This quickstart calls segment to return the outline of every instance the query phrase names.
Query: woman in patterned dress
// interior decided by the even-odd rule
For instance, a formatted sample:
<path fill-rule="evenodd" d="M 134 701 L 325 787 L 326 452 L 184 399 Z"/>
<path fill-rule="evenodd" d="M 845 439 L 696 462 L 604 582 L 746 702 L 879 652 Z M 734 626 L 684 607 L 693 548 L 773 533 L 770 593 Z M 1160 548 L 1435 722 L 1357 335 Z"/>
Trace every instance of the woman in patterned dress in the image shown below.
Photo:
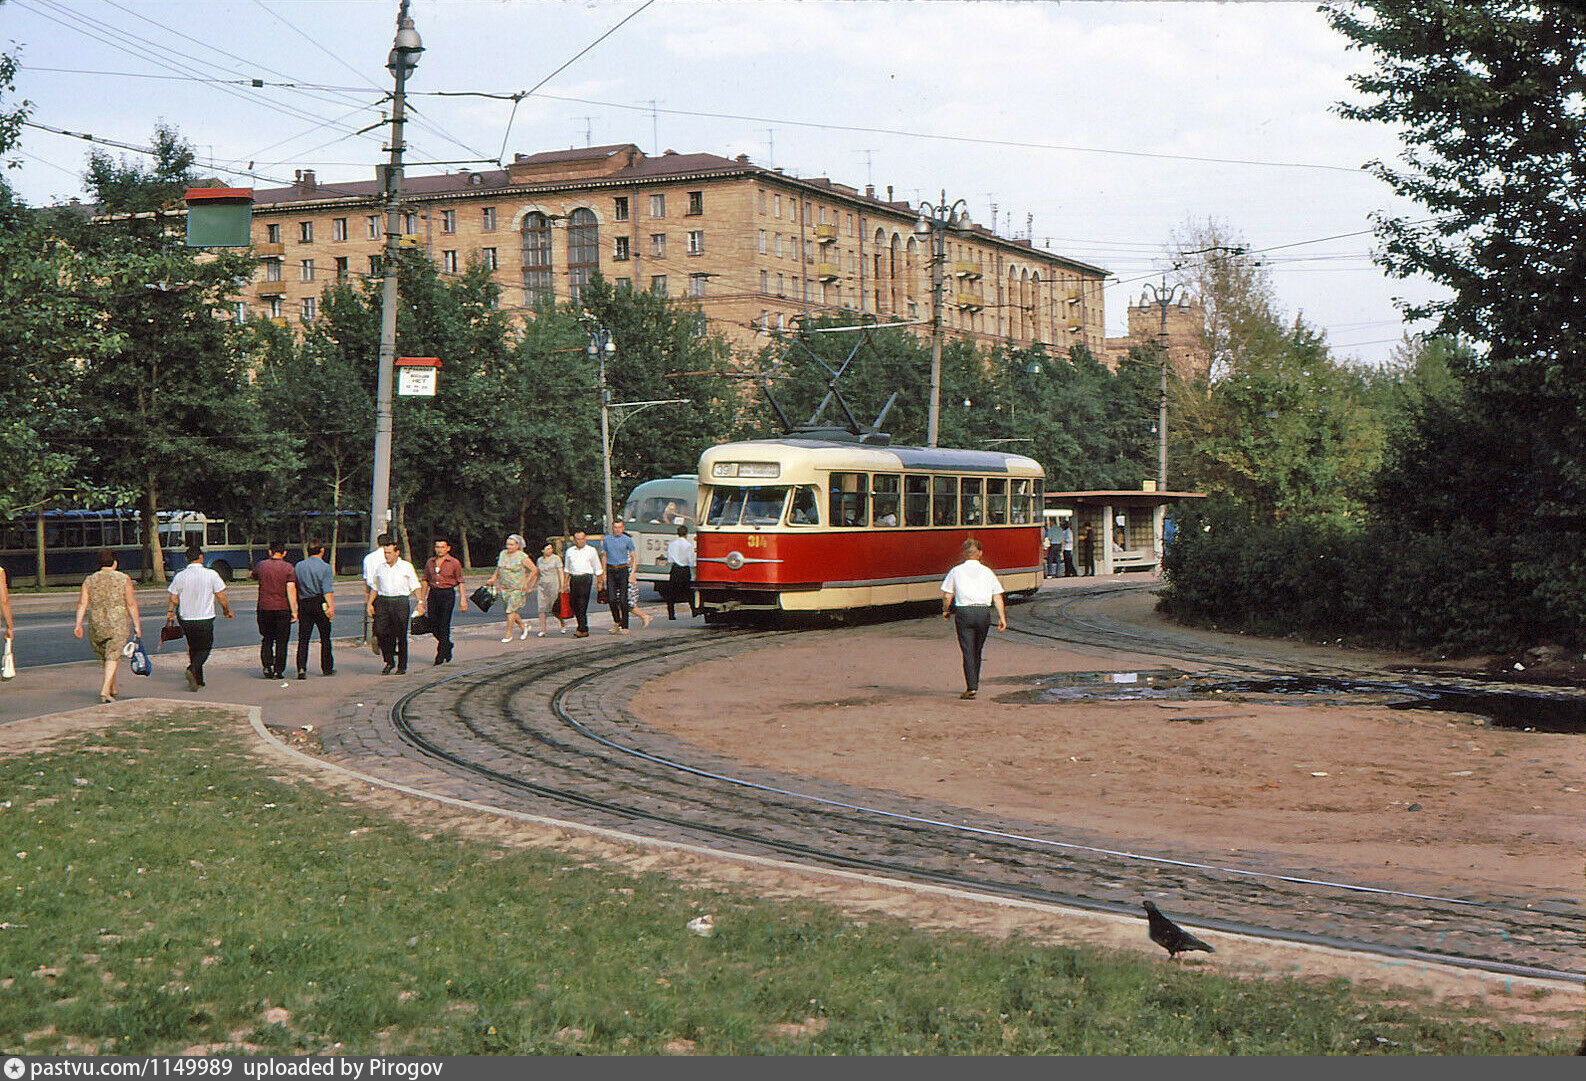
<path fill-rule="evenodd" d="M 538 583 L 539 571 L 524 549 L 525 543 L 521 535 L 513 534 L 506 539 L 504 550 L 499 554 L 496 569 L 486 584 L 496 588 L 501 595 L 506 618 L 506 636 L 500 640 L 505 643 L 513 641 L 515 627 L 521 632 L 517 637 L 525 640 L 529 633 L 529 627 L 519 614 L 519 609 L 525 604 L 528 591 Z"/>
<path fill-rule="evenodd" d="M 118 665 L 130 634 L 141 635 L 141 621 L 133 585 L 129 576 L 117 569 L 117 560 L 110 550 L 101 550 L 98 557 L 100 569 L 85 579 L 81 589 L 74 630 L 75 637 L 83 639 L 85 613 L 88 621 L 88 639 L 103 667 L 103 680 L 100 695 L 101 702 L 114 702 Z"/>

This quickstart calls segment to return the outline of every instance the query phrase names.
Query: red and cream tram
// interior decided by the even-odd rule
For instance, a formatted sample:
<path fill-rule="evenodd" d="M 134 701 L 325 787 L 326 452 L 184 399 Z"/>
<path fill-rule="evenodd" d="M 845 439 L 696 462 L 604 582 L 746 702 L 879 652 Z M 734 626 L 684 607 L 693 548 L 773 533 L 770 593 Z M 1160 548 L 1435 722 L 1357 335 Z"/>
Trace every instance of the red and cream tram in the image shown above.
<path fill-rule="evenodd" d="M 1041 580 L 1041 518 L 1044 472 L 1034 459 L 1000 452 L 865 444 L 795 437 L 721 444 L 703 453 L 699 465 L 696 589 L 708 617 L 733 610 L 816 611 L 938 600 L 940 580 L 960 559 L 961 544 L 971 534 L 984 546 L 983 562 L 997 573 L 1007 593 L 1036 590 Z"/>

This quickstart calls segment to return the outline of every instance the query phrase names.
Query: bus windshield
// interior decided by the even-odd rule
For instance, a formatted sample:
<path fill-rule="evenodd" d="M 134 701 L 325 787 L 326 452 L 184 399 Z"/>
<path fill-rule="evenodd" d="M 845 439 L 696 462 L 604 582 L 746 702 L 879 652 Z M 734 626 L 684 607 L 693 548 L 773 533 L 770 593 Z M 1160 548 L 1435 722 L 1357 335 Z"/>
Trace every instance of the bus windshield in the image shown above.
<path fill-rule="evenodd" d="M 780 522 L 783 508 L 789 490 L 787 486 L 742 487 L 717 487 L 713 492 L 706 520 L 706 525 L 717 526 L 752 525 L 775 525 Z"/>

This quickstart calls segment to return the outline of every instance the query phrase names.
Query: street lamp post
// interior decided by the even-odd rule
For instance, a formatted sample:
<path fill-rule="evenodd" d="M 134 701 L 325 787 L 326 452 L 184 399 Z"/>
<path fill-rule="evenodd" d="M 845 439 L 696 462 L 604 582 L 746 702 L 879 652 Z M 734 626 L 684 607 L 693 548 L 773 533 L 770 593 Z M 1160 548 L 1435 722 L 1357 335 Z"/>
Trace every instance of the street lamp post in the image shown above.
<path fill-rule="evenodd" d="M 1158 428 L 1159 442 L 1159 465 L 1157 482 L 1159 491 L 1167 491 L 1167 379 L 1168 355 L 1166 325 L 1168 310 L 1174 306 L 1182 310 L 1188 306 L 1188 291 L 1181 285 L 1168 286 L 1164 277 L 1161 288 L 1147 283 L 1142 299 L 1160 308 L 1159 347 L 1161 351 Z"/>
<path fill-rule="evenodd" d="M 919 217 L 914 227 L 914 234 L 922 237 L 929 236 L 931 247 L 932 317 L 932 352 L 926 446 L 938 446 L 941 381 L 942 320 L 941 314 L 945 256 L 945 233 L 948 228 L 960 229 L 967 214 L 967 201 L 958 199 L 948 206 L 944 190 L 937 205 L 922 201 Z M 964 207 L 964 218 L 956 213 L 960 207 Z"/>
<path fill-rule="evenodd" d="M 596 326 L 591 332 L 587 353 L 597 365 L 604 483 L 604 508 L 603 531 L 609 531 L 612 523 L 611 451 L 609 421 L 610 395 L 606 380 L 606 361 L 615 354 L 617 348 L 605 326 Z"/>
<path fill-rule="evenodd" d="M 375 439 L 369 538 L 371 551 L 376 547 L 375 539 L 386 529 L 390 514 L 390 477 L 392 453 L 392 401 L 397 312 L 397 268 L 401 230 L 398 201 L 404 148 L 405 81 L 415 68 L 423 48 L 408 11 L 408 0 L 402 0 L 398 16 L 398 29 L 386 65 L 394 77 L 391 142 L 389 163 L 385 171 L 383 193 L 386 212 L 382 298 L 375 422 Z"/>

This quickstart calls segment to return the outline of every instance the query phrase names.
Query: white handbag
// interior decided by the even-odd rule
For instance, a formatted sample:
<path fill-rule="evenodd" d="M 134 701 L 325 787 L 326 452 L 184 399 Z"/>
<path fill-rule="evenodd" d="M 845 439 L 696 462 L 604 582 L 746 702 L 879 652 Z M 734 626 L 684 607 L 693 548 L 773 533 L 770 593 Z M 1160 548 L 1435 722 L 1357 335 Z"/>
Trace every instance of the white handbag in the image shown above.
<path fill-rule="evenodd" d="M 8 636 L 5 640 L 3 659 L 0 659 L 0 679 L 9 680 L 16 676 L 16 671 L 12 648 L 12 638 Z"/>

